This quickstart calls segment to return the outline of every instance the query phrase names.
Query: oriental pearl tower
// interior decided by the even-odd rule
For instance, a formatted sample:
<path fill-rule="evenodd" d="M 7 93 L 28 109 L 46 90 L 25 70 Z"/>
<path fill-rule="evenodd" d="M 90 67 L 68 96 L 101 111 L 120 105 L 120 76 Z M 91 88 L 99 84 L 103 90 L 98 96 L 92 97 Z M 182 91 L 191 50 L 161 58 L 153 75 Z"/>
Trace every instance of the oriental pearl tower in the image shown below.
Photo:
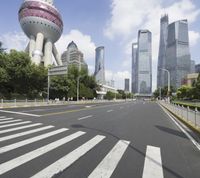
<path fill-rule="evenodd" d="M 60 37 L 63 31 L 63 24 L 61 16 L 57 9 L 55 8 L 53 4 L 53 0 L 24 0 L 23 4 L 21 6 L 18 14 L 19 16 L 19 21 L 22 28 L 24 32 L 30 40 L 26 50 L 31 58 L 32 62 L 38 65 L 42 63 L 44 63 L 45 68 L 46 66 L 52 65 L 53 61 L 52 59 L 52 55 L 53 53 L 56 63 L 56 65 L 62 65 L 62 62 L 59 55 L 55 45 L 55 43 Z"/>

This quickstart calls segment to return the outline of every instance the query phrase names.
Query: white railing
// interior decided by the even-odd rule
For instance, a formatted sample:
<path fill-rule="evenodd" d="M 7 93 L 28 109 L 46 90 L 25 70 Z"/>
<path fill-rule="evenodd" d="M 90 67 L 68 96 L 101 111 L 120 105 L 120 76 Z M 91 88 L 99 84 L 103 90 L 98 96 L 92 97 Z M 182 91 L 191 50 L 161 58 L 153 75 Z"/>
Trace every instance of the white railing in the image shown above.
<path fill-rule="evenodd" d="M 79 100 L 78 102 L 76 101 L 68 101 L 56 100 L 52 100 L 48 101 L 44 99 L 42 100 L 35 99 L 33 100 L 27 100 L 29 99 L 21 100 L 15 100 L 17 99 L 11 100 L 6 100 L 0 99 L 0 108 L 6 108 L 23 107 L 29 107 L 40 106 L 57 105 L 74 104 L 87 104 L 98 103 L 115 102 L 122 102 L 126 100 Z"/>
<path fill-rule="evenodd" d="M 200 113 L 196 107 L 195 110 L 190 109 L 189 107 L 185 107 L 182 105 L 181 105 L 170 103 L 163 101 L 159 101 L 159 103 L 165 107 L 173 113 L 180 117 L 181 118 L 185 121 L 191 124 L 197 128 L 200 128 Z"/>

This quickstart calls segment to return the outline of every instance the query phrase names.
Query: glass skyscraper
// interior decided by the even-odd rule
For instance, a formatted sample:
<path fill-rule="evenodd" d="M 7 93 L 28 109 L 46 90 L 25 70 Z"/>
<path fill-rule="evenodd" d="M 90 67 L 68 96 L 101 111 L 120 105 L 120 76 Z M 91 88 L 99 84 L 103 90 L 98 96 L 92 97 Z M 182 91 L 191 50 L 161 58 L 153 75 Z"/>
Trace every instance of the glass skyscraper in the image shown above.
<path fill-rule="evenodd" d="M 180 88 L 182 80 L 186 75 L 190 73 L 191 69 L 191 60 L 189 48 L 189 43 L 188 28 L 188 24 L 187 20 L 181 20 L 170 24 L 168 27 L 167 50 L 166 48 L 166 69 L 169 70 L 169 71 L 171 75 L 170 80 L 171 78 L 171 85 L 176 88 Z"/>
<path fill-rule="evenodd" d="M 168 19 L 168 15 L 163 15 L 165 16 L 161 17 L 160 24 L 160 37 L 159 52 L 158 59 L 157 76 L 157 87 L 163 87 L 161 88 L 165 87 L 166 83 L 165 80 L 166 82 L 165 75 L 166 77 L 166 72 L 162 70 L 161 69 L 161 68 L 165 68 L 166 60 L 166 52 L 167 44 L 168 28 L 169 21 Z"/>
<path fill-rule="evenodd" d="M 146 30 L 139 30 L 138 35 L 138 40 L 137 46 L 136 48 L 136 44 L 133 44 L 133 48 L 132 63 L 133 61 L 132 68 L 132 87 L 138 95 L 151 95 L 152 91 L 152 45 L 152 35 L 150 31 Z M 135 86 L 134 84 L 135 82 Z"/>
<path fill-rule="evenodd" d="M 136 69 L 137 71 L 137 63 L 136 65 L 137 59 L 137 53 L 138 45 L 137 43 L 133 43 L 132 46 L 132 76 L 131 91 L 133 93 L 137 93 L 137 80 L 136 82 L 137 77 L 136 75 L 137 73 Z"/>
<path fill-rule="evenodd" d="M 96 80 L 98 84 L 105 84 L 105 73 L 104 60 L 105 50 L 103 46 L 97 48 L 96 48 L 95 52 L 96 50 L 95 65 L 95 71 L 94 75 Z"/>

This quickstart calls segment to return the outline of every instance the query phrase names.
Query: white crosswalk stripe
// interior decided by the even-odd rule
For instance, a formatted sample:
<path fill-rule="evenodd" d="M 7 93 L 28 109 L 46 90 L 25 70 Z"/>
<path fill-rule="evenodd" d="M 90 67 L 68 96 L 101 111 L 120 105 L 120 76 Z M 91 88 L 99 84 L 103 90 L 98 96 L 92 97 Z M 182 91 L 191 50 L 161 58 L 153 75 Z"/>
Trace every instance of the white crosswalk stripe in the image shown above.
<path fill-rule="evenodd" d="M 6 121 L 0 122 L 0 125 L 5 124 L 11 123 L 15 122 L 22 121 L 21 119 L 15 119 L 17 120 Z"/>
<path fill-rule="evenodd" d="M 0 128 L 4 128 L 13 126 L 27 124 L 32 122 L 30 121 L 23 121 L 25 122 L 21 122 L 13 124 L 9 124 L 0 126 Z"/>
<path fill-rule="evenodd" d="M 61 139 L 44 146 L 37 149 L 33 151 L 27 153 L 23 155 L 13 159 L 4 163 L 0 164 L 0 175 L 1 175 L 19 166 L 32 160 L 33 159 L 38 157 L 44 154 L 69 142 L 85 134 L 85 132 L 80 131 L 65 137 Z"/>
<path fill-rule="evenodd" d="M 30 178 L 43 178 L 52 177 L 56 174 L 63 171 L 63 170 L 67 168 L 82 156 L 85 154 L 100 142 L 105 138 L 105 136 L 97 135 L 97 136 L 93 138 L 87 142 L 70 153 L 65 156 L 48 167 L 32 177 Z"/>
<path fill-rule="evenodd" d="M 5 119 L 0 119 L 0 122 L 3 121 L 13 120 L 13 118 L 3 118 Z"/>
<path fill-rule="evenodd" d="M 54 162 L 49 163 L 48 165 L 38 172 L 35 172 L 31 178 L 48 178 L 52 177 L 68 168 L 73 164 L 84 156 L 90 154 L 89 151 L 93 149 L 103 141 L 106 137 L 102 135 L 97 135 L 92 138 L 70 152 L 65 154 Z M 54 126 L 50 125 L 23 131 L 16 133 L 0 137 L 0 142 L 1 142 L 13 139 L 14 143 L 0 147 L 0 155 L 7 152 L 20 148 L 24 146 L 32 144 L 54 136 L 55 135 L 60 136 L 57 134 L 63 133 L 70 129 L 64 128 L 48 131 L 48 129 L 56 128 Z M 52 141 L 41 147 L 11 159 L 4 162 L 0 164 L 0 176 L 11 171 L 16 168 L 21 169 L 20 165 L 27 164 L 32 164 L 30 161 L 36 158 L 41 157 L 45 154 L 60 147 L 69 142 L 86 134 L 87 133 L 82 131 L 78 131 L 74 133 L 67 136 L 63 136 L 56 141 Z M 119 140 L 106 155 L 97 165 L 89 174 L 88 172 L 88 178 L 110 178 L 114 173 L 127 150 L 129 146 L 130 142 L 123 140 Z M 161 152 L 159 147 L 147 146 L 142 178 L 164 178 L 162 165 Z M 5 126 L 7 127 L 14 126 L 16 127 L 4 130 L 0 130 L 0 134 L 3 133 L 7 133 L 43 125 L 42 123 L 28 124 L 32 121 L 24 121 L 28 125 L 21 126 L 10 124 L 9 120 L 5 120 L 0 123 L 5 124 L 0 126 Z M 17 142 L 14 139 L 15 138 L 22 137 L 22 140 Z M 14 121 L 16 122 L 21 121 L 21 119 L 13 120 L 10 117 L 10 121 Z M 29 138 L 23 139 L 23 136 L 26 136 L 29 135 Z M 30 136 L 35 133 L 38 136 Z M 23 121 L 18 123 L 24 123 Z"/>
<path fill-rule="evenodd" d="M 28 139 L 22 141 L 9 145 L 0 148 L 0 154 L 7 152 L 20 147 L 24 146 L 37 141 L 50 137 L 63 132 L 67 131 L 69 129 L 63 128 L 61 129 L 60 129 L 47 133 L 41 135 Z"/>
<path fill-rule="evenodd" d="M 1 130 L 0 133 L 1 134 L 10 132 L 24 129 L 28 128 L 42 125 L 42 123 L 35 123 L 37 124 L 32 124 L 19 127 L 11 128 L 12 129 Z"/>
<path fill-rule="evenodd" d="M 142 178 L 162 178 L 164 177 L 163 174 L 162 162 L 161 157 L 160 148 L 151 146 L 147 146 L 145 161 L 144 169 L 143 170 L 143 174 Z"/>
<path fill-rule="evenodd" d="M 2 118 L 5 118 L 5 116 L 0 116 L 0 120 Z"/>
<path fill-rule="evenodd" d="M 88 178 L 110 178 L 112 174 L 117 166 L 119 162 L 127 148 L 130 142 L 126 141 L 120 140 L 114 147 L 106 156 L 102 161 L 95 169 L 90 175 Z"/>
<path fill-rule="evenodd" d="M 15 138 L 21 137 L 22 136 L 27 135 L 38 132 L 46 130 L 55 127 L 53 126 L 47 126 L 43 127 L 27 131 L 11 135 L 3 137 L 0 137 L 0 142 L 8 140 Z"/>

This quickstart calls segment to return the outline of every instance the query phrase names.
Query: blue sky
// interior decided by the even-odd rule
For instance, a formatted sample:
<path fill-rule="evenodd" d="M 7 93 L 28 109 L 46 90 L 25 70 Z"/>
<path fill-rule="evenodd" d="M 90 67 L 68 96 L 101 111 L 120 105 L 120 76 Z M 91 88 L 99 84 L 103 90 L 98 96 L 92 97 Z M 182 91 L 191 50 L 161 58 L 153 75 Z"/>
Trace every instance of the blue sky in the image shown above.
<path fill-rule="evenodd" d="M 71 40 L 74 40 L 77 44 L 79 48 L 84 54 L 91 72 L 94 71 L 95 47 L 103 45 L 106 50 L 105 58 L 106 78 L 108 80 L 115 79 L 117 88 L 124 88 L 124 78 L 130 78 L 131 70 L 131 43 L 136 41 L 138 30 L 144 28 L 152 31 L 153 37 L 152 48 L 153 46 L 153 89 L 156 89 L 156 74 L 158 50 L 159 38 L 159 26 L 160 16 L 165 13 L 168 13 L 170 22 L 185 18 L 189 20 L 190 48 L 192 58 L 198 63 L 200 63 L 200 21 L 198 20 L 200 17 L 200 4 L 199 0 L 147 0 L 75 0 L 71 1 L 67 0 L 54 0 L 54 4 L 59 10 L 62 16 L 64 24 L 64 29 L 62 37 L 56 44 L 61 54 L 64 51 Z M 0 39 L 8 49 L 14 48 L 22 51 L 27 45 L 27 39 L 24 35 L 18 22 L 18 18 L 17 16 L 18 10 L 23 0 L 1 0 L 0 13 L 1 11 L 0 22 L 1 26 L 0 31 Z"/>

